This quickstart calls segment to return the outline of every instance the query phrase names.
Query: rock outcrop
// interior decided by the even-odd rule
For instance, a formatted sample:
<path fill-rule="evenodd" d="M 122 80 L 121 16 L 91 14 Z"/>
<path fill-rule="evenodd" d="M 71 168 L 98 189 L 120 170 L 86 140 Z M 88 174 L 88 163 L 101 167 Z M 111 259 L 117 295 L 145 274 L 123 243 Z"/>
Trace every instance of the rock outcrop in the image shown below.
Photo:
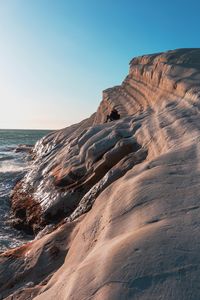
<path fill-rule="evenodd" d="M 107 90 L 103 92 L 103 99 L 96 113 L 86 120 L 62 130 L 52 133 L 38 142 L 33 152 L 34 160 L 31 169 L 13 190 L 12 205 L 16 226 L 35 233 L 40 232 L 34 241 L 21 247 L 6 252 L 0 255 L 0 293 L 3 299 L 61 299 L 87 300 L 158 299 L 190 299 L 195 300 L 200 298 L 199 285 L 200 236 L 199 205 L 200 193 L 199 188 L 200 84 L 200 49 L 181 49 L 162 53 L 138 57 L 131 61 L 129 74 L 121 85 Z M 115 108 L 121 116 L 119 120 L 105 123 L 106 117 Z"/>

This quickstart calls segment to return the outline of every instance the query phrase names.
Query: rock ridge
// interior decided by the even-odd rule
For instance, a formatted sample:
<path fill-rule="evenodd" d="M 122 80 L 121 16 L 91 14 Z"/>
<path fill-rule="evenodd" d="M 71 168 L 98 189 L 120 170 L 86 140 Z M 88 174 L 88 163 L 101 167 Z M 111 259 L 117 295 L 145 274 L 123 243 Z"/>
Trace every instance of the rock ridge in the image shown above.
<path fill-rule="evenodd" d="M 3 299 L 54 299 L 95 300 L 150 299 L 195 300 L 200 297 L 198 280 L 200 273 L 199 263 L 200 239 L 199 204 L 200 194 L 199 190 L 200 92 L 200 48 L 172 50 L 162 53 L 141 56 L 131 60 L 129 73 L 121 85 L 103 91 L 103 98 L 95 114 L 80 123 L 52 133 L 38 142 L 33 151 L 34 160 L 31 169 L 16 187 L 12 197 L 13 212 L 18 219 L 15 226 L 29 230 L 36 234 L 42 230 L 33 242 L 0 255 L 0 293 Z M 122 118 L 116 121 L 105 123 L 106 117 L 115 107 Z"/>

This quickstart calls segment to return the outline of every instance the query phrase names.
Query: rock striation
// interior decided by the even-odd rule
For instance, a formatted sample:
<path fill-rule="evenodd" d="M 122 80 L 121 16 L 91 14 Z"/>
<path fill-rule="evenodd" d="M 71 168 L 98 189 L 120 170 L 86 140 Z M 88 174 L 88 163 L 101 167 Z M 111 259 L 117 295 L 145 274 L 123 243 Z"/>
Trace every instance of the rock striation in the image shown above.
<path fill-rule="evenodd" d="M 16 186 L 12 195 L 13 225 L 35 234 L 39 233 L 34 241 L 16 249 L 9 250 L 0 255 L 0 293 L 3 299 L 62 299 L 86 300 L 159 299 L 190 299 L 195 300 L 200 298 L 199 285 L 200 237 L 199 205 L 200 193 L 199 160 L 200 122 L 200 49 L 180 49 L 172 51 L 134 58 L 130 63 L 130 72 L 121 85 L 104 91 L 102 100 L 95 114 L 80 123 L 52 133 L 38 142 L 33 151 L 33 165 L 25 176 Z M 121 116 L 119 120 L 105 123 L 106 117 L 115 108 Z"/>

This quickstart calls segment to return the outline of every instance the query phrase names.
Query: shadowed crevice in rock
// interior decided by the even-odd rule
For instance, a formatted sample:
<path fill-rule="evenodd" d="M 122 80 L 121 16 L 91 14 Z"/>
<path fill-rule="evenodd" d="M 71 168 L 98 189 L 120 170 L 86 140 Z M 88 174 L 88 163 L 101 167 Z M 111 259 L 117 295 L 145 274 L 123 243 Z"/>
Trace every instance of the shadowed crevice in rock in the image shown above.
<path fill-rule="evenodd" d="M 129 170 L 146 159 L 147 155 L 147 151 L 143 150 L 145 149 L 141 149 L 137 151 L 129 154 L 124 158 L 117 164 L 106 173 L 103 178 L 96 183 L 85 195 L 81 200 L 78 206 L 72 214 L 65 220 L 68 221 L 72 221 L 83 214 L 89 211 L 91 208 L 96 199 L 102 191 L 106 189 L 107 187 L 125 174 Z"/>

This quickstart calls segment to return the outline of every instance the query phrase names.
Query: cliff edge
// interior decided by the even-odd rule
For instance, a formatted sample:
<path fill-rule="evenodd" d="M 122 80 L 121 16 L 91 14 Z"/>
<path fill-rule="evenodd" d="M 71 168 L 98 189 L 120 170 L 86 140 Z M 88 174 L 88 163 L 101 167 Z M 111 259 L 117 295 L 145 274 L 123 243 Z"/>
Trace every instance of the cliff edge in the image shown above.
<path fill-rule="evenodd" d="M 36 235 L 35 240 L 21 247 L 7 251 L 0 255 L 0 293 L 3 299 L 50 299 L 99 300 L 146 299 L 195 300 L 200 298 L 198 278 L 200 274 L 199 261 L 200 246 L 198 241 L 200 237 L 199 204 L 199 168 L 200 106 L 200 49 L 179 49 L 168 52 L 137 57 L 131 61 L 129 74 L 120 85 L 104 91 L 102 100 L 95 114 L 80 123 L 52 133 L 38 142 L 33 151 L 34 160 L 31 169 L 16 186 L 12 195 L 13 225 Z M 106 117 L 115 108 L 121 116 L 119 120 L 105 123 Z"/>

